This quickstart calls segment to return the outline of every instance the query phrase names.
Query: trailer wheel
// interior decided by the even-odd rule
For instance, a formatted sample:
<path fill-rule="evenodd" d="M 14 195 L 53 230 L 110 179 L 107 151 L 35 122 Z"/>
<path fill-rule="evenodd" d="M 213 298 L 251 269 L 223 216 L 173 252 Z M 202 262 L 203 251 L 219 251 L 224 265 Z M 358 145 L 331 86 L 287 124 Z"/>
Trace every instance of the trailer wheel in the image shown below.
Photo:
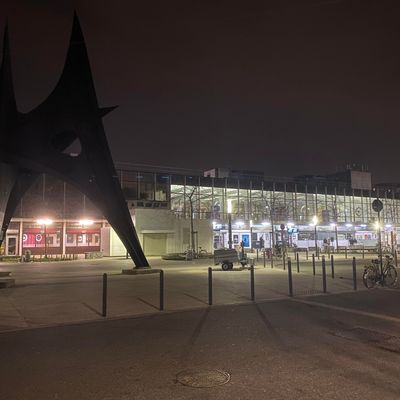
<path fill-rule="evenodd" d="M 223 262 L 222 265 L 222 270 L 227 271 L 230 269 L 229 263 L 225 262 Z"/>

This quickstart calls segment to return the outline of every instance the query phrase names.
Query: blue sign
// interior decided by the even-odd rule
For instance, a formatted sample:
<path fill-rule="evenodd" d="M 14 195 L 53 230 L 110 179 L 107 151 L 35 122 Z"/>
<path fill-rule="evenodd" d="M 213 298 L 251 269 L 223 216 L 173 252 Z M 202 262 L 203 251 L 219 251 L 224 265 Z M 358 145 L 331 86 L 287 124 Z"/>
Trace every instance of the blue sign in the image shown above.
<path fill-rule="evenodd" d="M 248 234 L 242 234 L 242 238 L 243 246 L 245 247 L 249 247 L 250 245 L 250 239 Z"/>
<path fill-rule="evenodd" d="M 288 227 L 287 232 L 288 230 L 288 234 L 298 233 L 299 229 L 298 231 L 298 227 Z"/>

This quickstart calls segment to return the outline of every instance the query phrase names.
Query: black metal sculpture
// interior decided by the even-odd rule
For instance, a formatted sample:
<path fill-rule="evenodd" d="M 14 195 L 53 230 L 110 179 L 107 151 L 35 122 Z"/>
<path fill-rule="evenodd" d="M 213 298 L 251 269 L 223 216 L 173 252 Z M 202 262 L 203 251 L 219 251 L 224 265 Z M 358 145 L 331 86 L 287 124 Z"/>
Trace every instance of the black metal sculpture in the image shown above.
<path fill-rule="evenodd" d="M 119 182 L 108 146 L 101 118 L 114 108 L 99 108 L 82 31 L 78 19 L 75 13 L 69 48 L 61 77 L 55 88 L 46 100 L 35 109 L 25 114 L 18 112 L 13 87 L 7 27 L 4 35 L 3 58 L 0 73 L 0 212 L 0 222 L 2 226 L 0 241 L 3 239 L 12 216 L 21 198 L 40 173 L 48 173 L 74 185 L 95 204 L 116 232 L 125 246 L 137 268 L 149 266 L 141 247 L 128 209 Z M 81 153 L 74 157 L 62 152 L 76 140 L 81 144 Z"/>

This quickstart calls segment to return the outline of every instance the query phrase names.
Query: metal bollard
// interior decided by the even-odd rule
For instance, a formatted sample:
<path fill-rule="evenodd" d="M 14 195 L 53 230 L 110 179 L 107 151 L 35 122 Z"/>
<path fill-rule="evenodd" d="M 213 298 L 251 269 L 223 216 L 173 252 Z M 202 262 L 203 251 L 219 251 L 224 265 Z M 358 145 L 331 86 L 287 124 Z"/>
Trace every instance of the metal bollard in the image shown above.
<path fill-rule="evenodd" d="M 298 274 L 300 271 L 299 255 L 298 251 L 296 254 L 297 271 Z"/>
<path fill-rule="evenodd" d="M 286 260 L 285 253 L 284 251 L 282 255 L 283 263 L 283 270 L 286 270 Z"/>
<path fill-rule="evenodd" d="M 288 259 L 288 278 L 289 292 L 289 296 L 292 297 L 293 297 L 293 292 L 292 275 L 292 270 L 291 261 L 292 260 Z"/>
<path fill-rule="evenodd" d="M 353 257 L 352 268 L 353 266 L 353 289 L 356 290 L 357 290 L 357 280 L 356 263 L 356 259 L 357 258 Z"/>
<path fill-rule="evenodd" d="M 212 269 L 210 266 L 208 269 L 208 304 L 211 305 L 213 304 L 213 295 L 212 278 Z"/>
<path fill-rule="evenodd" d="M 266 261 L 265 250 L 264 248 L 263 255 L 263 265 L 265 269 L 266 267 Z"/>
<path fill-rule="evenodd" d="M 334 265 L 334 257 L 335 256 L 331 255 L 331 276 L 333 280 L 335 278 Z"/>
<path fill-rule="evenodd" d="M 364 260 L 365 256 L 365 247 L 363 244 L 362 249 L 362 257 Z"/>
<path fill-rule="evenodd" d="M 307 248 L 306 250 L 306 258 L 307 262 L 309 258 L 309 253 Z"/>
<path fill-rule="evenodd" d="M 313 255 L 312 253 L 312 264 L 313 274 L 315 277 L 316 272 L 315 257 L 314 253 Z"/>
<path fill-rule="evenodd" d="M 250 268 L 250 277 L 251 295 L 251 300 L 254 301 L 255 299 L 255 294 L 254 277 L 254 268 L 253 264 Z"/>
<path fill-rule="evenodd" d="M 273 255 L 274 257 L 272 250 L 271 252 L 270 260 L 271 264 L 271 269 L 274 268 Z"/>
<path fill-rule="evenodd" d="M 326 267 L 325 256 L 322 256 L 322 273 L 323 293 L 325 293 L 327 292 L 326 277 Z"/>
<path fill-rule="evenodd" d="M 397 250 L 396 248 L 394 252 L 395 266 L 398 267 L 398 257 Z"/>
<path fill-rule="evenodd" d="M 257 247 L 256 252 L 256 260 L 259 261 L 259 250 Z"/>
<path fill-rule="evenodd" d="M 159 308 L 161 312 L 162 311 L 164 310 L 164 271 L 162 270 L 160 270 L 160 304 Z"/>
<path fill-rule="evenodd" d="M 103 276 L 103 284 L 102 303 L 102 316 L 105 317 L 106 317 L 107 313 L 107 273 L 104 273 Z"/>
<path fill-rule="evenodd" d="M 349 258 L 347 256 L 347 245 L 345 248 L 345 259 Z"/>

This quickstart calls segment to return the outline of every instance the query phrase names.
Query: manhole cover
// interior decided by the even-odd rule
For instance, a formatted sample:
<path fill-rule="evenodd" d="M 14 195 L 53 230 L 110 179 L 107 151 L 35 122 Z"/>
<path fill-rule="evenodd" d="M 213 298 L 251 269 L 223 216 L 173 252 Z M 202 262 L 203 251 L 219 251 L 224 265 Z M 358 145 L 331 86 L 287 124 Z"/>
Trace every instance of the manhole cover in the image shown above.
<path fill-rule="evenodd" d="M 214 387 L 215 386 L 223 385 L 229 382 L 230 378 L 230 374 L 226 372 L 218 370 L 196 370 L 186 370 L 181 372 L 177 374 L 177 381 L 183 385 L 191 387 L 200 388 Z"/>

